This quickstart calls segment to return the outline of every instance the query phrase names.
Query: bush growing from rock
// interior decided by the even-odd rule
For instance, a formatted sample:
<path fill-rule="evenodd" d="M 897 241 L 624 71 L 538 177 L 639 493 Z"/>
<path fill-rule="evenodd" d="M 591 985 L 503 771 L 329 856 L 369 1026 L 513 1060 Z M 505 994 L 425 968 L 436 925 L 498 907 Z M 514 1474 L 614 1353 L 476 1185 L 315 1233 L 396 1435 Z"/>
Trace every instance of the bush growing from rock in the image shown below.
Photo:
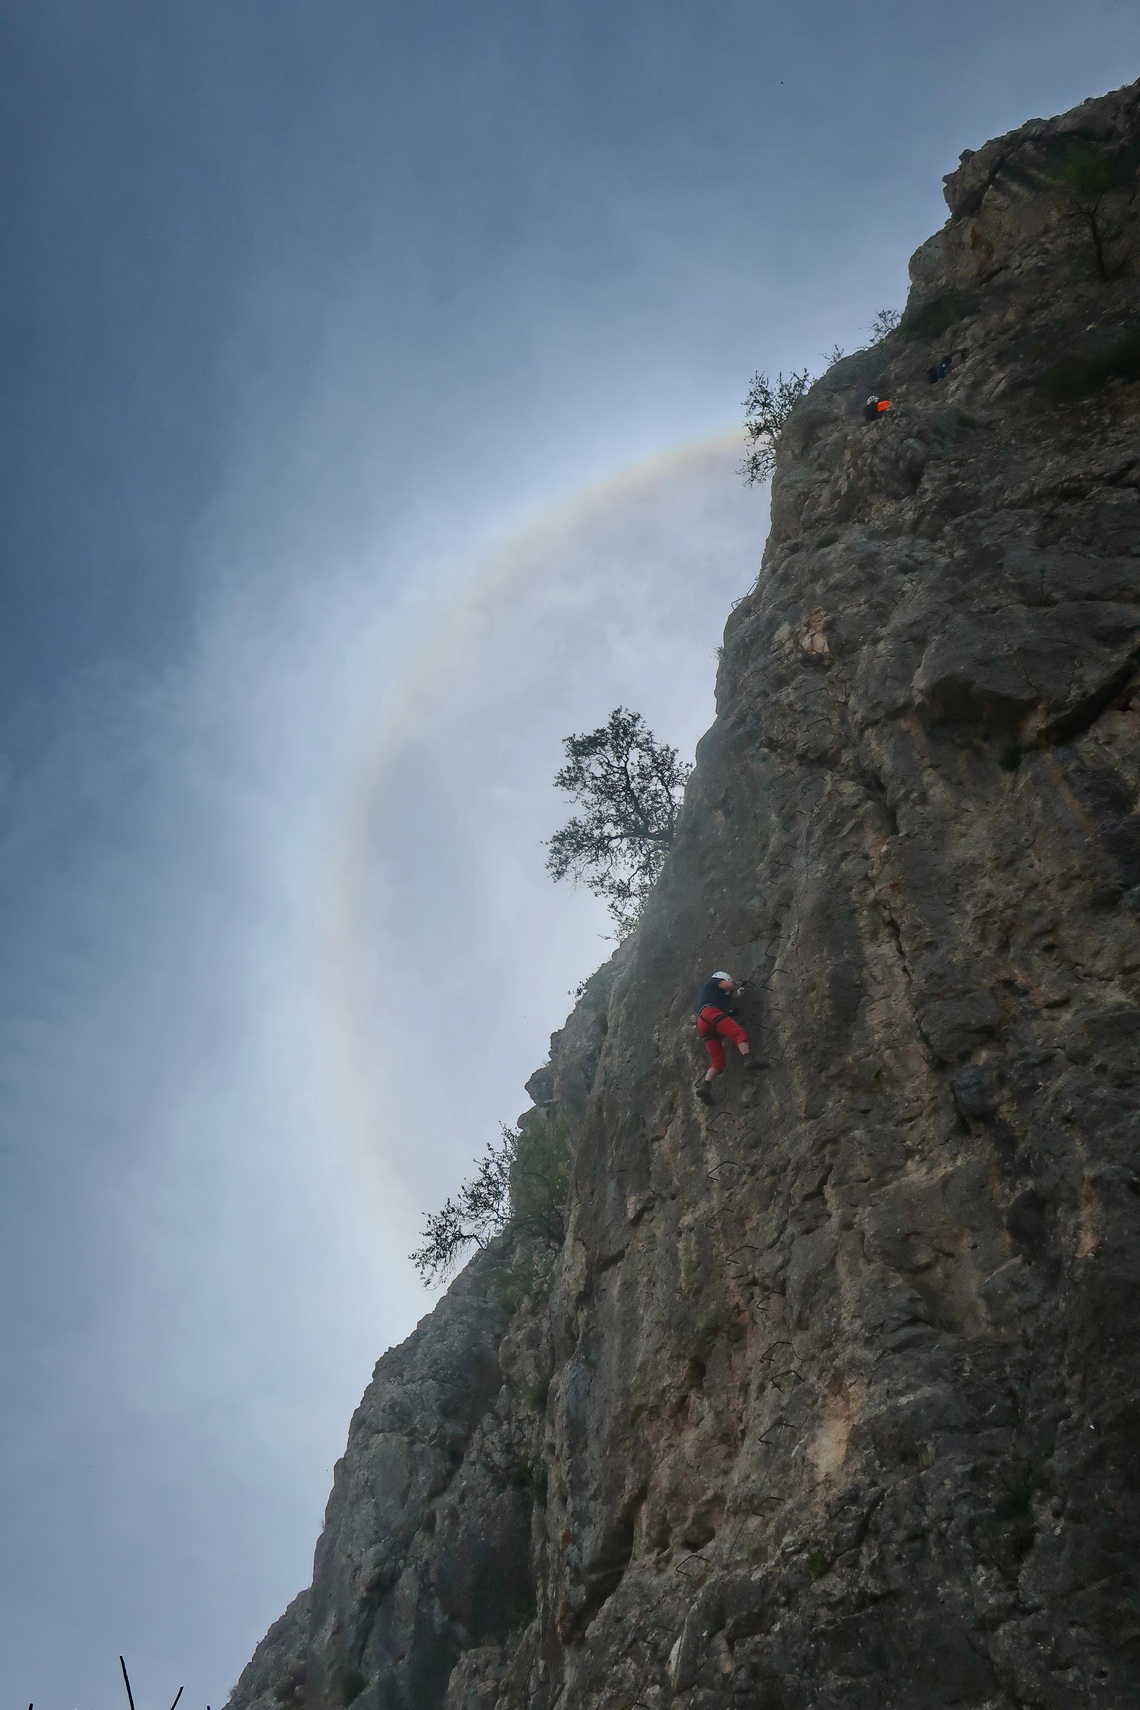
<path fill-rule="evenodd" d="M 582 881 L 593 894 L 604 899 L 622 937 L 634 927 L 671 845 L 682 793 L 692 767 L 679 761 L 677 750 L 657 741 L 640 715 L 618 706 L 604 725 L 588 733 L 570 736 L 563 741 L 568 763 L 555 775 L 554 786 L 569 793 L 585 810 L 549 839 L 547 869 L 556 880 L 569 876 Z"/>
<path fill-rule="evenodd" d="M 1120 338 L 1091 347 L 1082 354 L 1071 355 L 1050 368 L 1043 378 L 1042 385 L 1045 393 L 1057 403 L 1072 403 L 1093 395 L 1114 379 L 1130 382 L 1140 381 L 1140 324 Z"/>
<path fill-rule="evenodd" d="M 768 479 L 774 468 L 776 447 L 781 433 L 792 410 L 804 395 L 812 382 L 807 369 L 798 373 L 794 372 L 786 379 L 780 372 L 774 385 L 763 371 L 755 374 L 744 402 L 746 431 L 750 444 L 740 471 L 749 485 Z"/>
<path fill-rule="evenodd" d="M 892 308 L 886 308 L 877 312 L 870 325 L 869 330 L 872 343 L 877 343 L 899 327 L 901 320 L 901 312 Z"/>
<path fill-rule="evenodd" d="M 973 301 L 969 294 L 957 289 L 949 289 L 928 301 L 909 304 L 900 318 L 899 329 L 907 340 L 916 341 L 937 338 L 963 319 L 973 309 Z"/>
<path fill-rule="evenodd" d="M 544 1256 L 559 1251 L 565 1238 L 565 1210 L 569 1180 L 569 1149 L 564 1128 L 534 1112 L 519 1130 L 501 1126 L 501 1140 L 490 1142 L 473 1175 L 439 1211 L 426 1216 L 421 1246 L 408 1255 L 428 1287 L 445 1280 L 453 1273 L 461 1257 L 472 1247 L 483 1248 L 497 1237 L 508 1237 L 499 1269 L 501 1289 L 512 1300 L 521 1300 L 539 1278 Z"/>
<path fill-rule="evenodd" d="M 1124 187 L 1126 176 L 1118 164 L 1092 145 L 1070 138 L 1055 153 L 1049 169 L 1049 176 L 1058 191 L 1066 200 L 1073 214 L 1084 221 L 1089 231 L 1098 277 L 1106 282 L 1120 273 L 1131 258 L 1127 249 L 1110 256 L 1110 249 L 1119 243 L 1121 229 L 1107 218 L 1104 211 L 1104 200 L 1113 190 Z"/>

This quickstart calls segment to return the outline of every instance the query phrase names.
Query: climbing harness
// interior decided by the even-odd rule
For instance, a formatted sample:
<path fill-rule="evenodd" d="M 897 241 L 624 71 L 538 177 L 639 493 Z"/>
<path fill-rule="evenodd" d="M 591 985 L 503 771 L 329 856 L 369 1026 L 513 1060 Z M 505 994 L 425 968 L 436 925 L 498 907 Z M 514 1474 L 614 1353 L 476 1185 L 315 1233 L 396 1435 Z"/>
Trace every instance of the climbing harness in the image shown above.
<path fill-rule="evenodd" d="M 707 1006 L 698 1013 L 696 1024 L 699 1037 L 706 1040 L 716 1035 L 718 1024 L 721 1020 L 731 1020 L 727 1012 L 714 1006 Z"/>

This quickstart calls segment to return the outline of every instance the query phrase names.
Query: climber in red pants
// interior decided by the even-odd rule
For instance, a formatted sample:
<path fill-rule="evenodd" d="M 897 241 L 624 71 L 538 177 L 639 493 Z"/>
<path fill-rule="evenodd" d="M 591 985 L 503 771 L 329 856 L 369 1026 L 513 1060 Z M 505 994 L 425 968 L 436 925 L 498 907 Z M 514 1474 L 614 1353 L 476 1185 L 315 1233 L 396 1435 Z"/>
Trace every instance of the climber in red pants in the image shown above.
<path fill-rule="evenodd" d="M 710 1083 L 727 1068 L 723 1039 L 727 1038 L 736 1044 L 746 1069 L 754 1070 L 764 1066 L 751 1056 L 748 1035 L 734 1018 L 735 1010 L 730 1000 L 744 989 L 744 983 L 738 983 L 725 971 L 717 971 L 702 987 L 696 1006 L 697 1030 L 705 1045 L 711 1060 L 710 1068 L 696 1089 L 698 1098 L 710 1105 L 713 1101 Z"/>

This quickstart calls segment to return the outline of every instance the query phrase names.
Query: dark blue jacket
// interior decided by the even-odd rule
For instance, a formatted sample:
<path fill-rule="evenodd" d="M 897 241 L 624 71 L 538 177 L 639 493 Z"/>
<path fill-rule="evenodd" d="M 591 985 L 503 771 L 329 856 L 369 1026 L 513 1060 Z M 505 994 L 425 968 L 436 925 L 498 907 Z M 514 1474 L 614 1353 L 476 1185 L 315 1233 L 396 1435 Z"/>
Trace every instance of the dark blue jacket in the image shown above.
<path fill-rule="evenodd" d="M 722 990 L 720 981 L 710 978 L 702 988 L 696 1003 L 696 1011 L 698 1015 L 703 1008 L 713 1006 L 730 1015 L 736 1013 L 731 1001 L 731 995 Z"/>

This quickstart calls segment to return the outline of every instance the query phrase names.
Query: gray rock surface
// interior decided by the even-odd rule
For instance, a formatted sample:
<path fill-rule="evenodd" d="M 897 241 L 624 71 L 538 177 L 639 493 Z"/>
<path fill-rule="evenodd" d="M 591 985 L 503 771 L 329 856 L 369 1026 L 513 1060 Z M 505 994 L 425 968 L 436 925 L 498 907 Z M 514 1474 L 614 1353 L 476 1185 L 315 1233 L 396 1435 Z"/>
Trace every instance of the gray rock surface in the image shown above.
<path fill-rule="evenodd" d="M 484 1254 L 404 1346 L 381 1360 L 339 1468 L 311 1589 L 271 1631 L 233 1694 L 232 1710 L 279 1704 L 461 1710 L 841 1710 L 1133 1709 L 1140 1700 L 1140 1115 L 1140 385 L 1124 377 L 1079 402 L 1057 403 L 1046 382 L 1058 361 L 1080 362 L 1138 326 L 1140 84 L 984 146 L 946 181 L 951 221 L 916 254 L 904 328 L 829 370 L 781 437 L 768 545 L 757 586 L 728 619 L 715 725 L 702 742 L 675 846 L 638 932 L 617 958 L 604 1024 L 595 987 L 530 1085 L 540 1116 L 564 1121 L 576 1144 L 568 1236 L 548 1299 L 497 1305 Z M 744 1015 L 771 1069 L 723 1077 L 711 1110 L 698 1103 L 691 995 L 714 965 L 755 981 Z M 1098 279 L 1085 228 L 1047 175 L 1058 147 L 1075 136 L 1116 158 L 1125 187 L 1110 198 L 1118 273 Z M 937 386 L 925 378 L 932 360 L 959 346 L 969 353 Z M 884 419 L 862 420 L 868 390 L 893 400 Z"/>
<path fill-rule="evenodd" d="M 452 1701 L 466 1710 L 489 1710 L 509 1643 L 534 1618 L 537 1559 L 532 1524 L 536 1487 L 541 1485 L 541 1417 L 553 1362 L 542 1300 L 518 1299 L 519 1287 L 507 1243 L 499 1240 L 477 1255 L 407 1341 L 382 1357 L 350 1427 L 346 1454 L 338 1463 L 315 1560 L 312 1588 L 299 1596 L 262 1642 L 230 1698 L 232 1710 L 300 1710 L 306 1705 L 382 1704 L 389 1710 L 441 1706 L 452 1679 Z M 536 1105 L 519 1119 L 522 1126 L 554 1120 L 574 1145 L 597 1070 L 614 970 L 612 961 L 591 978 L 569 1023 L 551 1038 L 551 1059 L 527 1086 Z"/>

